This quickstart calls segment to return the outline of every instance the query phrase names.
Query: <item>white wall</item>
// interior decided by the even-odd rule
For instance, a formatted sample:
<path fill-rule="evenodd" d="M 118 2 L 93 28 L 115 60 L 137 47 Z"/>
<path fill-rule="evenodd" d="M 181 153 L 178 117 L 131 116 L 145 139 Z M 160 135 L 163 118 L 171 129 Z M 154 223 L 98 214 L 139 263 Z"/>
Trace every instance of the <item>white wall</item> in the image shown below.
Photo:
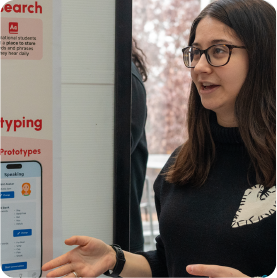
<path fill-rule="evenodd" d="M 73 235 L 87 235 L 102 239 L 108 243 L 112 243 L 113 219 L 113 162 L 114 110 L 114 73 L 115 13 L 115 0 L 62 0 L 62 95 L 61 99 L 62 105 L 62 191 L 63 240 Z M 64 253 L 70 249 L 64 246 Z"/>

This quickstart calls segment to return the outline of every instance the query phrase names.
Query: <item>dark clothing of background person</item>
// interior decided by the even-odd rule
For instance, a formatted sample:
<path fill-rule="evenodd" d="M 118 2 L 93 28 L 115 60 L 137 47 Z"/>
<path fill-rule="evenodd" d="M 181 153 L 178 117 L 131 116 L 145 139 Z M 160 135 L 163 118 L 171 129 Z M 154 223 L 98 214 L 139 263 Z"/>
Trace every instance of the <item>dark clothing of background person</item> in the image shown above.
<path fill-rule="evenodd" d="M 145 126 L 147 114 L 146 99 L 146 92 L 141 75 L 134 63 L 132 61 L 132 107 L 131 130 L 131 202 L 130 225 L 130 252 L 142 251 L 144 242 L 142 224 L 140 206 L 145 178 L 148 155 L 147 145 L 145 131 Z"/>

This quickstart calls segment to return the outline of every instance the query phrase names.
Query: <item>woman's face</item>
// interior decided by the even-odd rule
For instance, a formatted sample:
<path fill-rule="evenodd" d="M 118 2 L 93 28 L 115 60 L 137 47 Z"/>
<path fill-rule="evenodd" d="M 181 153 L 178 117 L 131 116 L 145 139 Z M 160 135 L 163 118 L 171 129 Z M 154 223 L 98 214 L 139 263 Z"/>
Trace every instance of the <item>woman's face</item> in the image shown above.
<path fill-rule="evenodd" d="M 236 98 L 246 78 L 248 71 L 248 55 L 245 49 L 234 48 L 230 60 L 227 65 L 220 67 L 213 67 L 208 63 L 204 54 L 201 57 L 194 69 L 191 69 L 191 75 L 200 96 L 202 104 L 205 108 L 216 112 L 218 123 L 224 126 L 237 126 L 236 122 L 234 112 Z M 195 39 L 193 45 L 202 50 L 204 50 L 215 44 L 228 44 L 238 46 L 244 46 L 242 42 L 235 34 L 233 30 L 226 25 L 215 19 L 210 17 L 206 17 L 200 21 L 197 27 Z M 204 86 L 205 85 L 213 85 L 211 86 Z"/>

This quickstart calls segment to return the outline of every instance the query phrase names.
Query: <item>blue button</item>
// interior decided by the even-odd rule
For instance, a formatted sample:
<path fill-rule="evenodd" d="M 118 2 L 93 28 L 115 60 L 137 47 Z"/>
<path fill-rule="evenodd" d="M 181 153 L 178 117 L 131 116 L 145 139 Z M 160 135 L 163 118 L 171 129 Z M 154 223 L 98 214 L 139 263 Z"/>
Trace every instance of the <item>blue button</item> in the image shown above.
<path fill-rule="evenodd" d="M 19 263 L 3 264 L 2 265 L 2 270 L 5 271 L 12 271 L 16 270 L 27 269 L 27 262 L 21 262 Z"/>
<path fill-rule="evenodd" d="M 25 229 L 23 230 L 14 230 L 13 233 L 13 237 L 18 237 L 27 236 L 31 236 L 32 234 L 32 229 Z"/>
<path fill-rule="evenodd" d="M 14 197 L 14 192 L 12 191 L 10 192 L 1 192 L 1 199 L 15 198 Z"/>

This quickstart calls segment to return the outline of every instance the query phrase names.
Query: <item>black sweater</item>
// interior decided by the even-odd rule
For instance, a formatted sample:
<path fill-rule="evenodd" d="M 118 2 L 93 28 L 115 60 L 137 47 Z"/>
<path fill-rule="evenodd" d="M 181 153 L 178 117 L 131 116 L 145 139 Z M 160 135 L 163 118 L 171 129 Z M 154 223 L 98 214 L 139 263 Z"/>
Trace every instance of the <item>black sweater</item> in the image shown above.
<path fill-rule="evenodd" d="M 157 250 L 143 253 L 150 265 L 154 277 L 192 277 L 186 271 L 186 266 L 190 264 L 208 264 L 226 266 L 234 268 L 249 276 L 256 276 L 269 275 L 275 270 L 276 222 L 276 207 L 275 186 L 265 194 L 261 194 L 264 186 L 255 184 L 255 174 L 250 175 L 250 184 L 248 183 L 247 176 L 250 160 L 237 128 L 223 128 L 213 119 L 211 126 L 213 136 L 216 146 L 216 158 L 206 183 L 200 189 L 189 185 L 182 186 L 168 183 L 164 180 L 164 175 L 160 174 L 156 180 L 154 185 L 156 206 L 159 220 L 160 234 L 156 239 Z M 163 169 L 162 174 L 173 163 L 179 148 L 172 155 Z"/>

